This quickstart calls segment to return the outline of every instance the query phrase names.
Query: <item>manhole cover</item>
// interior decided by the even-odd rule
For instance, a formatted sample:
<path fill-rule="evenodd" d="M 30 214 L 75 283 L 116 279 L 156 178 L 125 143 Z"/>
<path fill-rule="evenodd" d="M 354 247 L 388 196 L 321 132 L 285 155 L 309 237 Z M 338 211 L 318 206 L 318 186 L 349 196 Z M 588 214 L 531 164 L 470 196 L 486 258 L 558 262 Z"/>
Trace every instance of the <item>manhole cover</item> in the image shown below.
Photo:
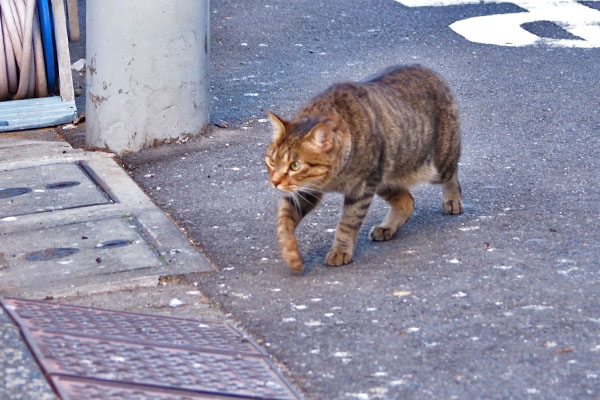
<path fill-rule="evenodd" d="M 199 321 L 120 312 L 17 299 L 0 299 L 0 303 L 18 324 L 45 373 L 54 384 L 63 399 L 96 398 L 100 399 L 137 398 L 151 399 L 246 398 L 273 399 L 300 399 L 299 395 L 257 346 L 231 326 L 223 324 L 203 323 Z"/>
<path fill-rule="evenodd" d="M 0 218 L 24 215 L 57 210 L 113 203 L 112 199 L 98 186 L 90 176 L 83 164 L 75 163 L 59 163 L 4 171 L 0 171 Z"/>
<path fill-rule="evenodd" d="M 4 235 L 0 243 L 0 271 L 0 288 L 37 288 L 52 296 L 52 291 L 68 290 L 88 284 L 102 284 L 139 276 L 157 275 L 168 267 L 158 253 L 147 240 L 135 218 L 109 218 L 73 223 Z"/>

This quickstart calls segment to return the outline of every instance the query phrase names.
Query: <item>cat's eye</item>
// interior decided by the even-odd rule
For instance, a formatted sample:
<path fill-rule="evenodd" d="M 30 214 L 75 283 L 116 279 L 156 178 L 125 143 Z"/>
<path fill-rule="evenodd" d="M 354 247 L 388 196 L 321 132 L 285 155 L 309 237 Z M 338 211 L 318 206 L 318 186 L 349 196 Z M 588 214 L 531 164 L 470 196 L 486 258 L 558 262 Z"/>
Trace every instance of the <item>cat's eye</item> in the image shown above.
<path fill-rule="evenodd" d="M 293 160 L 290 164 L 290 169 L 293 171 L 299 171 L 301 169 L 301 165 L 300 162 L 294 161 Z"/>

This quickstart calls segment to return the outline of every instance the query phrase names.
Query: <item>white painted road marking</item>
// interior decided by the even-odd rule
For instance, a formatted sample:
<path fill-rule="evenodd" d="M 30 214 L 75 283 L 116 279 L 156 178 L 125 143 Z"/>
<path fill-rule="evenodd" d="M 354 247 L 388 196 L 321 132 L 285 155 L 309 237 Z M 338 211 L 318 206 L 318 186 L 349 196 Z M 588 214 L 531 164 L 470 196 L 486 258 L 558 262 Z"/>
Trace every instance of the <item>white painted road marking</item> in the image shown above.
<path fill-rule="evenodd" d="M 595 48 L 600 47 L 600 11 L 577 2 L 576 0 L 513 0 L 509 1 L 495 0 L 395 0 L 408 7 L 431 6 L 445 6 L 487 3 L 512 3 L 526 10 L 525 12 L 480 16 L 458 21 L 451 24 L 450 28 L 468 40 L 477 43 L 505 46 L 523 46 L 540 44 L 555 47 L 566 47 Z M 571 34 L 582 39 L 557 39 L 540 37 L 522 28 L 523 24 L 538 21 L 549 21 L 556 24 Z"/>

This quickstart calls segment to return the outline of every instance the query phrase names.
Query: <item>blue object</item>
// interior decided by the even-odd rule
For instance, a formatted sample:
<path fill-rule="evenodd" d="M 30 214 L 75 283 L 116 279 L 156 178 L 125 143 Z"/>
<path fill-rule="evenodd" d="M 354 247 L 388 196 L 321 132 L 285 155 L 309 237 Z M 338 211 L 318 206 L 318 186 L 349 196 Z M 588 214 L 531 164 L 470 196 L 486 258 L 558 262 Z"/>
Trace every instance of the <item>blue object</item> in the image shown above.
<path fill-rule="evenodd" d="M 73 121 L 77 115 L 76 105 L 74 101 L 68 102 L 64 102 L 60 96 L 7 101 L 0 102 L 0 132 L 30 129 L 33 129 L 48 126 L 53 126 L 68 123 Z"/>
<path fill-rule="evenodd" d="M 40 18 L 41 33 L 44 52 L 48 89 L 51 94 L 55 89 L 56 83 L 55 52 L 53 28 L 53 24 L 51 12 L 49 5 L 49 0 L 37 0 L 39 18 Z"/>

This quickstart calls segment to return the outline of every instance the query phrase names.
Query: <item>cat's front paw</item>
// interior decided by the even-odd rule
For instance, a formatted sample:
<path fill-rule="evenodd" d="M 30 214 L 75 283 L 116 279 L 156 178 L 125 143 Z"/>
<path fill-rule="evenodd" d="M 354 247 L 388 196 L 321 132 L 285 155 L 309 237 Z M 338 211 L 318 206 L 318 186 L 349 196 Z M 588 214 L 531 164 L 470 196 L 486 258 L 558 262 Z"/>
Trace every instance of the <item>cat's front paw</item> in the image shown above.
<path fill-rule="evenodd" d="M 351 263 L 352 258 L 352 254 L 339 250 L 331 249 L 326 258 L 326 265 L 331 266 L 339 266 Z"/>
<path fill-rule="evenodd" d="M 298 274 L 302 273 L 304 269 L 304 266 L 302 258 L 301 258 L 298 253 L 295 257 L 285 257 L 285 261 L 287 265 L 293 273 Z"/>
<path fill-rule="evenodd" d="M 448 200 L 443 203 L 443 213 L 447 215 L 457 215 L 463 213 L 464 209 L 462 200 L 460 198 L 456 199 L 452 199 Z"/>
<path fill-rule="evenodd" d="M 292 272 L 296 274 L 299 274 L 303 272 L 304 266 L 302 262 L 298 262 L 300 263 L 290 264 L 288 264 L 289 267 Z"/>
<path fill-rule="evenodd" d="M 391 239 L 392 239 L 396 232 L 392 228 L 380 226 L 374 226 L 371 230 L 369 234 L 369 238 L 373 241 L 387 241 Z"/>
<path fill-rule="evenodd" d="M 297 251 L 291 251 L 289 252 L 282 252 L 283 257 L 286 264 L 290 269 L 293 273 L 298 274 L 302 273 L 304 269 L 303 259 Z"/>

